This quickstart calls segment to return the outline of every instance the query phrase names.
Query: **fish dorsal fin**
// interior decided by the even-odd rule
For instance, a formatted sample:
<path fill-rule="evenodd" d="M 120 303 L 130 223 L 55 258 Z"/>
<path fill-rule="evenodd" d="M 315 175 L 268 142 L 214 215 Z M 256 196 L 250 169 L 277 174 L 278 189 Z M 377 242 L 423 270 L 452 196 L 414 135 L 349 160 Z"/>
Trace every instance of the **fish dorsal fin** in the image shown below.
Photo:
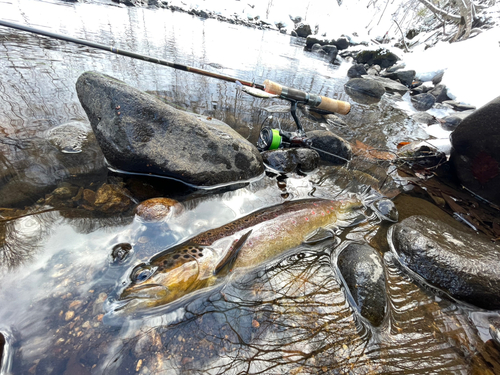
<path fill-rule="evenodd" d="M 303 243 L 306 244 L 314 244 L 327 239 L 332 238 L 333 238 L 335 234 L 334 234 L 333 230 L 325 228 L 320 227 L 309 235 L 306 238 Z"/>
<path fill-rule="evenodd" d="M 214 271 L 214 275 L 220 275 L 221 271 L 227 268 L 227 272 L 230 272 L 233 265 L 238 256 L 239 252 L 245 243 L 252 232 L 252 229 L 246 233 L 238 240 L 233 244 L 224 257 L 217 265 Z"/>

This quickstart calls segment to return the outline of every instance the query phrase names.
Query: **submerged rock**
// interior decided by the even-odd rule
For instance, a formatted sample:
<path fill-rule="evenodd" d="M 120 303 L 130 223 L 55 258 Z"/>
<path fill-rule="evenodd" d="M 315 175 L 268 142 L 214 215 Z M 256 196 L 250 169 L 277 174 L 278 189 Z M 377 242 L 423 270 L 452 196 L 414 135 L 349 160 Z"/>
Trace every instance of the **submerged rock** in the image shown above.
<path fill-rule="evenodd" d="M 385 277 L 382 259 L 378 252 L 368 244 L 355 242 L 351 242 L 340 251 L 337 260 L 337 266 L 345 285 L 346 291 L 351 297 L 355 305 L 354 308 L 374 326 L 379 326 L 383 321 L 387 307 L 386 300 Z"/>
<path fill-rule="evenodd" d="M 64 153 L 80 153 L 90 131 L 91 131 L 90 126 L 87 122 L 77 121 L 73 121 L 54 127 L 47 132 L 47 140 Z"/>
<path fill-rule="evenodd" d="M 164 176 L 174 178 L 195 186 L 210 186 L 250 179 L 263 173 L 264 168 L 261 157 L 256 147 L 251 144 L 226 124 L 215 119 L 178 110 L 164 103 L 155 97 L 131 87 L 120 81 L 108 76 L 94 72 L 86 72 L 79 77 L 76 86 L 79 99 L 89 119 L 99 144 L 109 164 L 116 169 L 129 172 Z"/>
<path fill-rule="evenodd" d="M 129 197 L 130 193 L 123 188 L 116 185 L 110 184 L 103 184 L 96 192 L 94 198 L 94 206 L 100 211 L 106 213 L 114 213 L 126 211 L 130 207 L 132 203 L 131 199 Z"/>
<path fill-rule="evenodd" d="M 151 222 L 160 221 L 171 215 L 175 215 L 183 212 L 183 207 L 178 201 L 168 198 L 161 198 L 152 198 L 142 202 L 136 207 L 135 212 L 137 216 L 141 217 L 144 221 Z"/>
<path fill-rule="evenodd" d="M 318 166 L 320 158 L 319 154 L 314 150 L 303 148 L 290 148 L 286 149 L 283 149 L 267 151 L 263 152 L 262 155 L 264 162 L 274 169 L 280 172 L 287 173 L 299 170 L 303 172 L 308 172 L 314 170 Z"/>
<path fill-rule="evenodd" d="M 424 279 L 430 284 L 444 291 L 456 299 L 464 301 L 486 309 L 500 309 L 500 303 L 500 252 L 500 248 L 485 237 L 478 235 L 467 230 L 458 230 L 442 222 L 422 216 L 412 216 L 393 226 L 388 234 L 388 239 L 391 249 L 404 267 L 409 269 Z"/>
<path fill-rule="evenodd" d="M 500 205 L 500 129 L 499 125 L 500 111 L 500 97 L 497 97 L 464 119 L 451 134 L 451 141 L 452 147 L 450 160 L 461 183 L 467 188 L 484 198 Z"/>
<path fill-rule="evenodd" d="M 6 159 L 0 172 L 0 207 L 10 207 L 31 205 L 46 194 L 51 192 L 63 183 L 70 183 L 84 185 L 90 181 L 97 182 L 106 180 L 108 172 L 103 155 L 93 133 L 88 129 L 87 133 L 79 132 L 75 133 L 63 131 L 48 132 L 47 136 L 34 139 L 25 144 L 22 144 L 15 155 L 6 155 Z M 72 152 L 64 152 L 67 145 Z M 70 142 L 73 136 L 74 143 Z M 10 156 L 14 156 L 11 160 Z"/>

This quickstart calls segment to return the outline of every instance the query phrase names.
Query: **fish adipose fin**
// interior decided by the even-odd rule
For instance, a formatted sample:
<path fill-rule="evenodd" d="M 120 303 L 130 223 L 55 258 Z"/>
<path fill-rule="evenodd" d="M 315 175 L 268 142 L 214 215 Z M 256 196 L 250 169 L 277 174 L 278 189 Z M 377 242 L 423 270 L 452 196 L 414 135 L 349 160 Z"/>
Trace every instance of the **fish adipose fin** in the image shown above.
<path fill-rule="evenodd" d="M 252 229 L 246 233 L 237 241 L 232 245 L 230 250 L 229 250 L 224 258 L 219 262 L 214 271 L 214 275 L 219 276 L 223 270 L 226 270 L 226 273 L 231 271 L 232 267 L 238 256 L 239 252 L 249 237 L 252 232 Z"/>
<path fill-rule="evenodd" d="M 319 228 L 313 232 L 309 235 L 306 238 L 303 243 L 306 244 L 314 244 L 330 238 L 333 238 L 335 235 L 333 231 L 333 230 L 328 229 L 324 228 Z"/>

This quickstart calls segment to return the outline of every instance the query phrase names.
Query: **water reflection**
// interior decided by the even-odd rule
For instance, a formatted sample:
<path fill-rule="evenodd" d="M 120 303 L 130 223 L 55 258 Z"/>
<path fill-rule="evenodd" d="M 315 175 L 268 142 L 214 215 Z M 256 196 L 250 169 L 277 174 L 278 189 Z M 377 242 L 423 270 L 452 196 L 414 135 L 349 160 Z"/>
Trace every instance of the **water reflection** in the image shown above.
<path fill-rule="evenodd" d="M 46 210 L 41 209 L 42 213 L 32 212 L 29 211 L 15 214 L 19 217 L 11 220 L 5 219 L 0 220 L 0 263 L 3 268 L 15 268 L 33 259 L 43 246 L 43 240 L 49 235 L 52 228 L 59 218 L 56 212 L 47 207 Z"/>
<path fill-rule="evenodd" d="M 210 293 L 206 293 L 184 306 L 182 318 L 175 314 L 165 315 L 165 321 L 174 318 L 168 325 L 162 325 L 156 317 L 142 323 L 140 331 L 120 349 L 120 353 L 126 351 L 135 355 L 134 365 L 139 361 L 151 371 L 174 373 L 283 373 L 316 372 L 325 369 L 332 371 L 349 368 L 352 362 L 361 367 L 370 361 L 363 353 L 366 347 L 366 332 L 360 332 L 353 318 L 352 311 L 344 298 L 337 281 L 331 272 L 328 255 L 321 247 L 296 249 L 281 261 L 245 275 L 233 274 L 232 281 Z M 131 364 L 127 362 L 112 367 L 114 373 L 122 373 Z M 132 323 L 128 333 L 136 332 L 136 327 Z"/>

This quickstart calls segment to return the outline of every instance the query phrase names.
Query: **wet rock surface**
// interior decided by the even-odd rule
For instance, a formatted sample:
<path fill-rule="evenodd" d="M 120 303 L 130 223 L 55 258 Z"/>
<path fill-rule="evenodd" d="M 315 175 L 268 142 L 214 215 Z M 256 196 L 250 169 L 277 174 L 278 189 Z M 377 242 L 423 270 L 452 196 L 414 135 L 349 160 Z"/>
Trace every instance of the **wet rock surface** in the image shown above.
<path fill-rule="evenodd" d="M 444 291 L 456 299 L 464 301 L 485 309 L 500 309 L 500 276 L 498 272 L 500 265 L 500 252 L 498 246 L 485 237 L 480 236 L 466 229 L 458 230 L 442 222 L 422 216 L 411 216 L 391 228 L 388 235 L 388 240 L 391 245 L 391 249 L 401 264 L 421 277 L 430 284 Z"/>
<path fill-rule="evenodd" d="M 337 267 L 343 279 L 347 293 L 349 293 L 355 305 L 354 308 L 366 319 L 374 326 L 379 326 L 382 322 L 384 318 L 386 309 L 386 301 L 385 278 L 384 269 L 382 259 L 378 252 L 368 244 L 355 242 L 351 242 L 342 248 L 337 259 Z"/>
<path fill-rule="evenodd" d="M 442 103 L 445 101 L 451 100 L 450 99 L 447 94 L 447 90 L 446 86 L 441 84 L 437 84 L 433 89 L 428 92 L 433 95 L 435 98 L 437 103 Z"/>
<path fill-rule="evenodd" d="M 358 78 L 364 75 L 368 74 L 364 64 L 355 64 L 349 68 L 347 74 L 348 77 L 351 78 Z"/>
<path fill-rule="evenodd" d="M 307 132 L 308 138 L 312 141 L 312 145 L 319 155 L 321 159 L 332 163 L 338 165 L 344 164 L 351 160 L 353 153 L 350 145 L 342 138 L 328 131 L 317 130 Z"/>
<path fill-rule="evenodd" d="M 287 149 L 282 149 L 262 152 L 263 161 L 272 168 L 280 172 L 287 173 L 297 171 L 308 172 L 314 170 L 318 166 L 320 159 L 318 152 L 317 151 L 305 148 L 291 148 Z"/>
<path fill-rule="evenodd" d="M 386 92 L 393 93 L 398 93 L 402 95 L 403 95 L 410 90 L 407 87 L 400 83 L 390 79 L 378 76 L 370 75 L 365 75 L 364 74 L 363 79 L 372 80 L 381 84 L 382 84 Z"/>
<path fill-rule="evenodd" d="M 136 215 L 140 217 L 144 220 L 150 222 L 158 221 L 162 220 L 171 215 L 175 215 L 181 213 L 183 210 L 183 206 L 177 201 L 173 199 L 167 198 L 152 198 L 142 202 L 136 207 L 135 211 Z"/>
<path fill-rule="evenodd" d="M 444 130 L 451 131 L 455 130 L 462 121 L 462 118 L 458 116 L 452 115 L 451 116 L 447 116 L 439 120 L 440 125 Z"/>
<path fill-rule="evenodd" d="M 63 183 L 83 184 L 87 181 L 105 181 L 108 172 L 103 155 L 92 132 L 83 133 L 79 131 L 75 134 L 71 131 L 56 132 L 51 134 L 55 137 L 39 138 L 27 142 L 16 155 L 17 157 L 25 152 L 30 155 L 21 160 L 14 160 L 4 163 L 4 167 L 0 169 L 0 207 L 10 207 L 28 205 L 32 204 L 45 194 L 49 193 Z M 77 141 L 79 152 L 64 152 L 65 146 L 74 145 Z"/>
<path fill-rule="evenodd" d="M 116 169 L 135 173 L 152 174 L 174 178 L 198 186 L 210 186 L 249 179 L 260 175 L 263 171 L 262 159 L 257 149 L 226 124 L 212 118 L 180 111 L 147 94 L 111 77 L 93 72 L 86 72 L 79 77 L 76 87 L 79 99 L 88 116 L 99 144 L 109 164 Z"/>
<path fill-rule="evenodd" d="M 484 198 L 500 205 L 500 133 L 498 122 L 500 115 L 500 97 L 498 97 L 465 118 L 457 127 L 451 135 L 452 150 L 450 160 L 461 183 L 467 188 Z"/>
<path fill-rule="evenodd" d="M 385 89 L 382 84 L 373 80 L 366 80 L 362 78 L 353 78 L 347 82 L 344 87 L 347 94 L 357 101 L 366 104 L 370 104 L 378 101 L 385 93 Z"/>
<path fill-rule="evenodd" d="M 384 74 L 383 77 L 398 81 L 402 84 L 408 87 L 411 86 L 412 83 L 415 77 L 416 72 L 413 70 L 397 70 L 399 71 Z"/>
<path fill-rule="evenodd" d="M 426 111 L 431 108 L 432 108 L 436 101 L 435 97 L 432 94 L 428 93 L 423 93 L 421 94 L 415 95 L 411 97 L 411 101 L 414 108 L 418 111 Z"/>

